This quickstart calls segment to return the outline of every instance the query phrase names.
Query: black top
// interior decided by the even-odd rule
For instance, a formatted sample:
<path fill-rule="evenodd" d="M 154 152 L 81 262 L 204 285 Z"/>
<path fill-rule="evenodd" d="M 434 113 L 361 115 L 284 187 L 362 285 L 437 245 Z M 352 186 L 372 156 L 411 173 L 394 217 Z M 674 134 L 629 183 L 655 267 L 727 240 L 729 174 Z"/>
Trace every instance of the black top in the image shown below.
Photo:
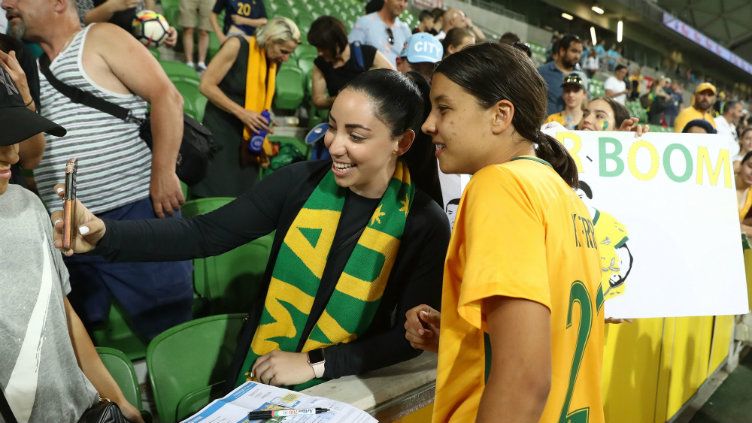
<path fill-rule="evenodd" d="M 172 219 L 133 221 L 106 221 L 107 232 L 94 252 L 113 260 L 124 261 L 169 261 L 218 255 L 276 230 L 275 237 L 261 292 L 266 292 L 279 249 L 292 222 L 305 202 L 331 165 L 325 161 L 311 161 L 292 164 L 275 172 L 231 203 L 213 212 L 191 219 Z M 444 211 L 423 192 L 416 190 L 412 207 L 408 216 L 400 247 L 378 310 L 368 330 L 357 341 L 325 348 L 325 378 L 332 378 L 361 373 L 403 361 L 418 355 L 419 351 L 411 348 L 404 336 L 405 312 L 422 302 L 438 309 L 440 302 L 444 259 L 449 239 L 449 227 Z M 379 202 L 350 193 L 347 198 L 317 294 L 303 336 L 304 340 L 323 311 L 366 222 Z M 250 312 L 249 320 L 254 333 L 263 308 L 264 298 L 260 298 Z M 248 338 L 239 345 L 243 359 L 250 343 Z"/>
<path fill-rule="evenodd" d="M 369 45 L 361 44 L 360 48 L 363 58 L 363 66 L 359 65 L 356 59 L 354 43 L 350 43 L 350 58 L 344 65 L 338 68 L 334 68 L 330 63 L 326 61 L 320 56 L 316 57 L 314 64 L 322 73 L 326 81 L 328 93 L 332 97 L 336 96 L 345 85 L 359 74 L 368 70 L 372 67 L 377 50 L 375 47 Z"/>

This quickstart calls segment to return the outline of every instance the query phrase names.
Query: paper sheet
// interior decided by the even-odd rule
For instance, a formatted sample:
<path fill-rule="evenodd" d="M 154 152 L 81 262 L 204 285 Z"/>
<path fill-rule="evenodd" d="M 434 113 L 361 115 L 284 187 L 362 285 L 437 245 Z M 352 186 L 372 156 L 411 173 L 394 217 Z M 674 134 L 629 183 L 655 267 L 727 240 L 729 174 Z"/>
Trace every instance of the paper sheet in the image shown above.
<path fill-rule="evenodd" d="M 367 413 L 348 404 L 321 397 L 316 397 L 280 388 L 253 382 L 246 382 L 222 398 L 214 401 L 193 416 L 183 421 L 183 423 L 195 423 L 199 422 L 214 423 L 238 423 L 249 422 L 247 416 L 250 411 L 290 408 L 328 408 L 329 412 L 316 415 L 302 415 L 284 418 L 277 418 L 264 421 L 268 423 L 284 422 L 289 423 L 374 423 L 378 421 Z"/>

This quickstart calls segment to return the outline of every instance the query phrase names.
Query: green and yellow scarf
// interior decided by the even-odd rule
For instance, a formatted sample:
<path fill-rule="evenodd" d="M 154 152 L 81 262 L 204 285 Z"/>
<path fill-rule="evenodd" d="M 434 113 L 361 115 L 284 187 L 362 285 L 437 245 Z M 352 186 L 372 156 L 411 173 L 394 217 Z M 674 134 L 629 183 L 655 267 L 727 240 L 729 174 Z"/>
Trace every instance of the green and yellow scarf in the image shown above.
<path fill-rule="evenodd" d="M 346 198 L 346 189 L 338 187 L 330 169 L 311 194 L 289 228 L 277 256 L 261 317 L 238 379 L 237 384 L 243 383 L 257 358 L 275 350 L 296 352 L 321 280 Z M 332 345 L 351 342 L 367 330 L 378 308 L 396 257 L 414 195 L 414 189 L 407 166 L 398 160 L 395 172 L 379 204 L 361 235 L 347 262 L 330 299 L 303 346 L 303 352 Z M 319 383 L 323 380 L 315 380 L 294 388 L 301 389 Z"/>

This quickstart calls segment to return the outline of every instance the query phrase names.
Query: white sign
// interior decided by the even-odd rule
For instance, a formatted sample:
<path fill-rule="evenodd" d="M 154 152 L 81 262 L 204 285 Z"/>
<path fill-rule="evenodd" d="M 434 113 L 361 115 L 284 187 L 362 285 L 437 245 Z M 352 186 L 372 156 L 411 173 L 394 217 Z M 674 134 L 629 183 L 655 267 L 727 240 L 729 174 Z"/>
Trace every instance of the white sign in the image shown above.
<path fill-rule="evenodd" d="M 578 191 L 591 211 L 601 256 L 602 284 L 607 292 L 606 315 L 610 317 L 635 318 L 742 314 L 749 312 L 732 162 L 725 140 L 716 135 L 649 133 L 639 138 L 630 132 L 600 132 L 560 131 L 555 135 L 568 149 L 577 162 L 583 189 Z"/>

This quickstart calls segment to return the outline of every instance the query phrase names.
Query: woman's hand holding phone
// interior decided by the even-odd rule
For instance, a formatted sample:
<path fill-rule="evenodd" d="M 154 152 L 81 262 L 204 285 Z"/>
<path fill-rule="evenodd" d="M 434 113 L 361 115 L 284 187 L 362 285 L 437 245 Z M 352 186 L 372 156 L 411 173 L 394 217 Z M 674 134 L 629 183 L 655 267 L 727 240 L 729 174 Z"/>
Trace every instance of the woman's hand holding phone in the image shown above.
<path fill-rule="evenodd" d="M 106 230 L 104 222 L 88 210 L 80 201 L 76 199 L 71 216 L 70 224 L 73 226 L 71 248 L 64 248 L 63 244 L 65 228 L 64 219 L 64 212 L 61 210 L 52 213 L 51 217 L 54 228 L 54 243 L 55 247 L 61 250 L 66 256 L 70 256 L 76 253 L 84 253 L 90 251 L 94 248 L 104 235 Z M 54 188 L 62 200 L 65 196 L 65 184 L 58 184 Z"/>

